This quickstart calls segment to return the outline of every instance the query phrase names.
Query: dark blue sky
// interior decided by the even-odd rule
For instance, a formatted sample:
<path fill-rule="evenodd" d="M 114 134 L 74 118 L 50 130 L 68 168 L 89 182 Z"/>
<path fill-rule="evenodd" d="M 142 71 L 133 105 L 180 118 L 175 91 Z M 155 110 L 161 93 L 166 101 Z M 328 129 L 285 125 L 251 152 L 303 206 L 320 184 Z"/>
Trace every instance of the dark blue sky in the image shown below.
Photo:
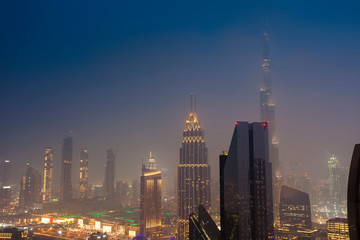
<path fill-rule="evenodd" d="M 286 169 L 294 161 L 299 163 L 299 175 L 308 170 L 312 179 L 326 177 L 327 152 L 336 152 L 343 166 L 349 163 L 353 144 L 360 141 L 359 129 L 360 115 L 359 101 L 360 1 L 314 1 L 183 1 L 179 2 L 159 1 L 21 1 L 1 1 L 0 6 L 0 78 L 1 82 L 0 159 L 11 159 L 14 167 L 12 182 L 18 182 L 25 169 L 25 162 L 31 162 L 36 167 L 41 168 L 44 148 L 51 145 L 55 150 L 55 176 L 59 178 L 62 140 L 69 129 L 73 130 L 74 144 L 74 184 L 78 182 L 78 164 L 80 147 L 89 148 L 91 183 L 101 183 L 103 178 L 106 149 L 112 147 L 117 151 L 117 177 L 130 180 L 138 178 L 142 155 L 151 150 L 158 159 L 158 166 L 167 168 L 174 180 L 178 161 L 182 130 L 189 111 L 190 92 L 198 92 L 198 115 L 205 130 L 213 176 L 217 177 L 217 159 L 220 151 L 228 149 L 235 120 L 255 121 L 259 119 L 259 89 L 261 78 L 260 67 L 263 25 L 267 18 L 271 24 L 271 53 L 273 60 L 273 86 L 281 158 Z"/>

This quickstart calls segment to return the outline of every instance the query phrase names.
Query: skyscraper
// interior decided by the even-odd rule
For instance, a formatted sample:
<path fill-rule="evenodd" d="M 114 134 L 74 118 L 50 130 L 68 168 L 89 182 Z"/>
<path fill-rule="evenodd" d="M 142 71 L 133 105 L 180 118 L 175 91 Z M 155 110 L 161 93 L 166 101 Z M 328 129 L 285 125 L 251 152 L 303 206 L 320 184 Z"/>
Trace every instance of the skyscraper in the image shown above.
<path fill-rule="evenodd" d="M 255 240 L 274 239 L 273 216 L 272 191 L 272 165 L 269 161 L 268 152 L 268 124 L 264 122 L 251 123 L 245 122 L 236 122 L 235 128 L 227 157 L 224 153 L 220 158 L 220 173 L 221 181 L 220 185 L 223 189 L 219 190 L 223 195 L 221 198 L 221 211 L 222 215 L 221 224 L 221 228 L 223 239 L 232 240 Z"/>
<path fill-rule="evenodd" d="M 150 158 L 146 166 L 144 163 L 142 167 L 141 183 L 140 204 L 140 233 L 145 236 L 150 237 L 154 231 L 158 230 L 159 227 L 161 227 L 161 188 L 162 184 L 161 179 L 161 171 L 156 169 L 155 161 L 150 152 Z"/>
<path fill-rule="evenodd" d="M 346 218 L 332 218 L 334 219 L 330 219 L 326 222 L 327 228 L 327 230 L 328 240 L 350 240 L 349 230 L 348 223 L 348 219 Z M 351 238 L 352 240 L 356 238 Z"/>
<path fill-rule="evenodd" d="M 189 120 L 186 120 L 186 124 L 183 133 L 182 147 L 180 149 L 180 163 L 178 166 L 178 239 L 187 239 L 189 230 L 188 223 L 188 217 L 191 213 L 196 211 L 199 205 L 203 205 L 208 211 L 210 207 L 210 168 L 207 157 L 207 150 L 204 137 L 204 131 L 201 127 L 196 114 L 196 104 L 191 104 L 191 111 L 189 115 Z M 192 103 L 196 103 L 196 98 L 192 96 L 191 100 Z"/>
<path fill-rule="evenodd" d="M 53 153 L 53 149 L 49 148 L 45 148 L 44 163 L 43 182 L 43 193 L 42 198 L 43 196 L 43 202 L 47 202 L 51 200 L 52 194 L 52 189 L 53 169 L 53 159 L 54 155 Z"/>
<path fill-rule="evenodd" d="M 112 149 L 108 149 L 110 150 L 107 150 L 107 160 L 105 168 L 104 190 L 105 196 L 113 196 L 115 191 L 115 154 L 113 150 Z"/>
<path fill-rule="evenodd" d="M 61 180 L 61 200 L 66 202 L 72 199 L 72 157 L 73 145 L 73 141 L 72 137 L 65 137 L 63 141 L 62 155 L 62 159 Z"/>
<path fill-rule="evenodd" d="M 341 190 L 341 181 L 340 183 L 341 178 L 339 162 L 337 158 L 334 154 L 331 154 L 329 159 L 328 162 L 328 179 L 329 199 L 328 197 L 330 211 L 336 216 L 342 211 L 342 207 L 341 194 L 340 196 Z"/>
<path fill-rule="evenodd" d="M 198 209 L 198 215 L 194 214 L 194 213 L 190 215 L 189 220 L 189 239 L 192 240 L 219 240 L 221 239 L 220 232 L 216 224 L 211 217 L 204 207 L 201 204 Z"/>
<path fill-rule="evenodd" d="M 9 179 L 8 179 L 10 175 L 10 162 L 9 160 L 5 160 L 2 162 L 1 177 L 1 182 L 3 186 L 8 186 L 9 184 Z"/>
<path fill-rule="evenodd" d="M 80 155 L 80 183 L 79 185 L 80 199 L 86 199 L 88 196 L 88 152 L 86 148 L 85 148 L 81 150 Z"/>
<path fill-rule="evenodd" d="M 20 208 L 25 209 L 34 207 L 37 204 L 41 203 L 41 176 L 39 172 L 33 168 L 28 164 L 28 167 L 26 172 L 23 176 L 21 181 L 20 182 L 20 191 L 19 204 Z"/>
<path fill-rule="evenodd" d="M 272 100 L 272 90 L 271 67 L 271 59 L 270 54 L 269 35 L 267 29 L 264 33 L 264 42 L 262 56 L 262 79 L 260 91 L 260 122 L 268 122 L 269 154 L 269 160 L 272 164 L 272 174 L 274 185 L 274 214 L 277 219 L 279 212 L 280 191 L 282 182 L 282 175 L 279 163 L 279 154 L 278 141 L 276 136 L 275 125 L 275 106 Z M 266 24 L 266 28 L 268 28 L 268 24 Z"/>

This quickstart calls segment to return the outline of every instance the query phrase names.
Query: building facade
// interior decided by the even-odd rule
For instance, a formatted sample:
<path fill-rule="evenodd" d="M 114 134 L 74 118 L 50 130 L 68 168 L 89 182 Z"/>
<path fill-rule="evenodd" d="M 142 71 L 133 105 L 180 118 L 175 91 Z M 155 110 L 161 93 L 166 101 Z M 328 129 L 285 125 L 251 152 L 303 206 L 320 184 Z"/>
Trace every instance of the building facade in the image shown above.
<path fill-rule="evenodd" d="M 189 230 L 188 221 L 188 217 L 191 213 L 196 212 L 199 205 L 203 205 L 208 211 L 210 207 L 210 167 L 208 163 L 207 149 L 204 136 L 204 131 L 201 127 L 197 117 L 196 111 L 191 110 L 189 118 L 186 122 L 185 128 L 183 131 L 182 147 L 180 149 L 180 162 L 178 166 L 178 239 L 187 239 Z"/>
<path fill-rule="evenodd" d="M 43 202 L 48 202 L 51 200 L 52 196 L 52 190 L 53 170 L 54 156 L 53 149 L 51 148 L 46 148 L 44 156 L 44 162 L 43 181 L 43 194 L 42 196 Z"/>
<path fill-rule="evenodd" d="M 161 226 L 161 192 L 162 184 L 161 175 L 161 171 L 156 169 L 155 159 L 150 154 L 150 158 L 148 163 L 142 166 L 142 172 L 140 186 L 141 191 L 140 194 L 140 233 L 147 237 L 151 237 L 153 233 L 157 231 Z"/>
<path fill-rule="evenodd" d="M 353 153 L 349 172 L 348 187 L 347 203 L 348 211 L 348 221 L 350 238 L 353 240 L 360 240 L 360 144 L 356 144 Z"/>
<path fill-rule="evenodd" d="M 232 240 L 261 240 L 274 238 L 273 217 L 272 188 L 272 169 L 269 161 L 268 144 L 268 124 L 265 122 L 252 123 L 244 122 L 236 122 L 235 129 L 227 156 L 223 154 L 220 159 L 221 194 L 224 194 L 221 198 L 221 229 L 223 239 Z"/>
<path fill-rule="evenodd" d="M 348 221 L 346 218 L 332 218 L 334 219 L 329 219 L 326 223 L 327 230 L 328 240 L 350 240 L 349 232 Z"/>
<path fill-rule="evenodd" d="M 5 160 L 2 162 L 1 171 L 1 179 L 0 177 L 1 185 L 4 186 L 8 186 L 9 184 L 10 168 L 10 162 L 9 160 Z"/>
<path fill-rule="evenodd" d="M 331 154 L 328 161 L 328 180 L 327 178 L 328 184 L 328 204 L 330 212 L 335 216 L 339 216 L 340 213 L 342 213 L 342 209 L 341 188 L 341 174 L 339 162 L 337 158 L 334 154 Z"/>
<path fill-rule="evenodd" d="M 88 150 L 85 148 L 81 150 L 80 155 L 80 180 L 79 187 L 80 199 L 87 199 L 88 197 Z"/>
<path fill-rule="evenodd" d="M 113 196 L 115 192 L 115 154 L 113 150 L 112 149 L 108 149 L 110 150 L 107 150 L 107 160 L 105 168 L 104 190 L 105 197 L 106 196 Z"/>
<path fill-rule="evenodd" d="M 73 141 L 72 137 L 65 137 L 63 141 L 62 154 L 62 159 L 61 180 L 61 189 L 60 196 L 61 200 L 66 202 L 71 200 L 72 198 L 72 161 L 73 145 Z"/>

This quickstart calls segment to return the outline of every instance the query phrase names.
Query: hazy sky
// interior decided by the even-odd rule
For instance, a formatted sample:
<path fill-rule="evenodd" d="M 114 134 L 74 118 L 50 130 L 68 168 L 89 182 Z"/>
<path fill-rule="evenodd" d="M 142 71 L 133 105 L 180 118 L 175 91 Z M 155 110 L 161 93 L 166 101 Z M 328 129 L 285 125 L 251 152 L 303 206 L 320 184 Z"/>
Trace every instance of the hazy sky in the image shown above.
<path fill-rule="evenodd" d="M 13 165 L 11 183 L 18 183 L 28 161 L 41 170 L 45 146 L 52 146 L 55 152 L 55 182 L 59 184 L 62 140 L 70 129 L 74 138 L 73 169 L 73 183 L 78 184 L 78 175 L 80 149 L 87 146 L 89 153 L 90 183 L 103 183 L 106 149 L 111 148 L 117 151 L 116 178 L 130 180 L 139 178 L 142 156 L 153 150 L 159 168 L 168 168 L 171 185 L 175 179 L 183 128 L 190 109 L 190 92 L 198 92 L 198 116 L 205 131 L 213 177 L 218 178 L 218 154 L 223 150 L 228 150 L 235 121 L 259 121 L 259 88 L 261 80 L 261 58 L 263 25 L 267 18 L 270 23 L 271 53 L 273 61 L 273 92 L 276 109 L 277 130 L 280 142 L 280 158 L 286 170 L 291 162 L 298 162 L 299 174 L 309 171 L 311 179 L 326 178 L 328 152 L 335 152 L 344 166 L 348 166 L 354 144 L 360 142 L 359 72 L 360 40 L 360 1 L 354 1 L 176 1 L 0 1 L 0 160 L 10 159 Z"/>

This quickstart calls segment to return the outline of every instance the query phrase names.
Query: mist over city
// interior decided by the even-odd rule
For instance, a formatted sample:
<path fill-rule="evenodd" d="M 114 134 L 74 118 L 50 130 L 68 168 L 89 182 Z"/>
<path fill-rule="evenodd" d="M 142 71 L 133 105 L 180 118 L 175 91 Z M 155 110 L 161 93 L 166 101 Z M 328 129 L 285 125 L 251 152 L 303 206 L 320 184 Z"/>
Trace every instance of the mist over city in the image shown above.
<path fill-rule="evenodd" d="M 299 2 L 288 1 L 158 2 L 92 1 L 25 1 L 0 3 L 0 59 L 1 105 L 0 132 L 0 239 L 109 239 L 360 239 L 359 228 L 353 224 L 360 215 L 348 215 L 357 200 L 358 170 L 356 144 L 360 142 L 360 135 L 357 127 L 360 121 L 359 101 L 360 5 L 359 1 Z M 360 210 L 354 207 L 352 213 Z"/>

